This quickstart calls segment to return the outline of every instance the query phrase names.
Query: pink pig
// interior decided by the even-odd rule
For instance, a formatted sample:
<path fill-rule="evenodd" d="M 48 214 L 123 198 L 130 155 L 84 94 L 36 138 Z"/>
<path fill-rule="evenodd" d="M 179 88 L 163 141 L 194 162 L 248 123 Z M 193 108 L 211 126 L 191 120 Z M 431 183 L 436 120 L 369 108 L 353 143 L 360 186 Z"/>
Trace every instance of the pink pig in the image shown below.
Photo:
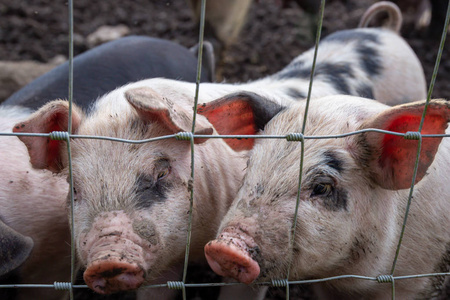
<path fill-rule="evenodd" d="M 25 145 L 15 136 L 0 136 L 0 221 L 1 252 L 6 254 L 0 256 L 0 273 L 11 277 L 11 270 L 14 276 L 22 283 L 47 284 L 57 281 L 70 281 L 70 232 L 67 220 L 67 213 L 66 198 L 68 186 L 65 178 L 57 176 L 46 170 L 34 170 L 27 159 L 28 155 Z M 14 124 L 30 115 L 29 109 L 13 106 L 0 107 L 0 132 L 10 132 Z M 15 292 L 15 299 L 61 299 L 65 292 L 44 288 L 22 288 L 15 291 L 8 289 L 0 289 L 3 293 Z"/>
<path fill-rule="evenodd" d="M 289 280 L 312 279 L 351 274 L 375 277 L 390 274 L 406 208 L 419 141 L 375 132 L 366 132 L 337 139 L 306 139 L 298 215 L 293 248 L 289 248 L 298 189 L 301 150 L 300 143 L 269 139 L 257 139 L 251 153 L 243 183 L 230 209 L 222 221 L 217 237 L 205 246 L 206 257 L 211 267 L 217 274 L 230 277 L 247 284 L 257 281 L 286 278 L 288 265 L 292 258 Z M 423 138 L 417 177 L 406 229 L 395 270 L 395 276 L 449 271 L 450 211 L 448 200 L 450 193 L 450 138 Z M 330 96 L 312 100 L 307 118 L 305 136 L 316 136 L 342 134 L 372 128 L 400 132 L 417 131 L 424 108 L 424 101 L 390 107 L 371 100 L 349 96 Z M 319 299 L 390 299 L 391 285 L 366 280 L 342 279 L 314 285 Z M 257 119 L 260 114 L 275 116 L 266 126 L 263 133 L 269 135 L 283 135 L 301 131 L 305 106 L 304 101 L 285 109 L 281 107 L 260 112 L 252 110 L 250 104 L 235 117 Z M 427 277 L 395 281 L 395 294 L 401 299 L 429 299 L 438 294 L 443 287 L 443 277 Z M 428 108 L 422 134 L 448 134 L 447 124 L 450 120 L 450 102 L 441 100 L 432 100 Z M 209 103 L 202 107 L 204 116 L 219 118 L 229 113 L 226 108 L 236 102 L 254 104 L 261 99 L 250 94 L 239 94 Z"/>

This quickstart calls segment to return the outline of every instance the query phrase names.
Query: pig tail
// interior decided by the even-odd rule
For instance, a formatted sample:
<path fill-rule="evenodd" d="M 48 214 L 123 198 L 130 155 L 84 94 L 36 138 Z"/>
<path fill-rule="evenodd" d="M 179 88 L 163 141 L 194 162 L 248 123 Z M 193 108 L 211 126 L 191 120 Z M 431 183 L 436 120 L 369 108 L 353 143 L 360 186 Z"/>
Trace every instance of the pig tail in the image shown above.
<path fill-rule="evenodd" d="M 379 13 L 384 11 L 388 14 L 388 18 L 387 25 L 383 26 L 399 34 L 401 27 L 403 21 L 401 12 L 397 5 L 391 2 L 387 1 L 380 1 L 370 6 L 363 15 L 358 26 L 360 28 L 368 27 L 369 24 L 373 17 Z"/>

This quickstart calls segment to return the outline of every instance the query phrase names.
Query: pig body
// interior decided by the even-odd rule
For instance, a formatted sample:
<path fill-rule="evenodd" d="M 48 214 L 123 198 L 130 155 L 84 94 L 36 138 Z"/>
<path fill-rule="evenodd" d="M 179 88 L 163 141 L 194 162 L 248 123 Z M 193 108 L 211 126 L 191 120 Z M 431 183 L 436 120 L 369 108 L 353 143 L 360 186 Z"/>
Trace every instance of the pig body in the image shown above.
<path fill-rule="evenodd" d="M 90 139 L 71 140 L 76 200 L 74 208 L 75 228 L 74 234 L 80 262 L 86 268 L 84 279 L 94 291 L 104 294 L 136 289 L 143 284 L 179 279 L 179 274 L 174 269 L 179 269 L 183 262 L 187 231 L 190 188 L 195 190 L 190 260 L 204 260 L 202 246 L 213 237 L 241 182 L 246 159 L 243 154 L 232 150 L 222 139 L 195 139 L 195 181 L 190 180 L 190 142 L 169 139 L 138 145 Z M 411 49 L 396 33 L 386 29 L 371 29 L 365 28 L 346 31 L 331 35 L 321 43 L 313 88 L 312 97 L 342 93 L 370 96 L 389 103 L 403 102 L 425 96 L 425 83 L 421 66 Z M 143 139 L 192 130 L 192 111 L 195 84 L 158 78 L 136 82 L 117 89 L 96 101 L 87 115 L 76 107 L 72 116 L 72 132 L 81 135 L 97 135 L 131 139 Z M 199 93 L 199 103 L 207 102 L 232 92 L 243 90 L 256 93 L 260 97 L 266 99 L 260 108 L 291 104 L 306 97 L 309 81 L 312 53 L 312 49 L 297 58 L 283 70 L 267 78 L 244 84 L 202 84 Z M 64 143 L 40 138 L 19 137 L 28 147 L 32 165 L 36 168 L 43 168 L 59 173 L 67 173 L 67 156 Z M 58 130 L 67 131 L 68 105 L 63 101 L 53 101 L 14 128 L 14 132 L 48 132 Z M 260 125 L 236 123 L 232 126 L 213 115 L 198 115 L 194 132 L 206 135 L 219 133 L 238 134 L 247 130 L 246 124 L 253 129 L 263 129 Z M 165 290 L 141 289 L 138 296 L 147 299 L 158 299 Z M 237 149 L 248 147 L 248 140 L 227 140 Z M 402 55 L 392 55 L 395 51 L 389 47 L 403 50 Z M 404 74 L 395 78 L 396 84 L 391 83 L 395 72 Z M 405 74 L 417 74 L 409 77 L 406 85 Z M 267 121 L 263 115 L 257 122 Z"/>
<path fill-rule="evenodd" d="M 73 63 L 74 70 L 73 85 L 73 100 L 81 107 L 88 109 L 92 102 L 109 91 L 128 83 L 152 77 L 161 77 L 182 80 L 192 82 L 196 81 L 197 58 L 196 53 L 178 44 L 166 40 L 142 36 L 130 36 L 98 46 L 75 57 Z M 12 95 L 3 102 L 7 105 L 19 105 L 33 109 L 37 109 L 49 101 L 56 99 L 68 99 L 68 89 L 69 63 L 67 62 L 39 77 Z M 213 81 L 214 75 L 214 60 L 211 45 L 207 44 L 204 54 L 201 82 Z"/>
<path fill-rule="evenodd" d="M 256 142 L 249 160 L 244 182 L 229 211 L 222 221 L 217 239 L 208 243 L 205 249 L 210 266 L 219 274 L 232 277 L 247 284 L 256 280 L 267 281 L 273 279 L 286 278 L 288 262 L 291 258 L 290 280 L 312 279 L 352 274 L 373 277 L 390 274 L 407 204 L 418 142 L 372 132 L 336 139 L 306 139 L 298 216 L 293 248 L 289 248 L 298 189 L 301 150 L 300 143 L 275 140 L 260 139 Z M 398 276 L 449 271 L 449 252 L 450 232 L 447 225 L 450 220 L 450 209 L 447 202 L 450 188 L 445 182 L 450 178 L 450 139 L 424 138 L 417 178 L 407 225 L 394 274 Z M 304 136 L 336 135 L 369 128 L 374 128 L 400 132 L 417 131 L 424 106 L 423 102 L 402 105 L 390 108 L 375 101 L 347 96 L 332 96 L 311 100 Z M 375 281 L 352 279 L 342 279 L 314 285 L 319 299 L 387 299 L 391 297 L 392 284 L 381 284 Z M 443 277 L 428 277 L 395 281 L 395 296 L 400 299 L 430 299 L 439 295 L 443 286 Z M 265 127 L 264 134 L 273 135 L 301 132 L 305 103 L 299 103 L 280 112 Z M 450 120 L 450 104 L 446 101 L 431 101 L 421 134 L 448 134 L 447 124 Z"/>
<path fill-rule="evenodd" d="M 70 235 L 65 201 L 68 186 L 66 180 L 46 170 L 37 170 L 32 168 L 26 157 L 28 156 L 26 147 L 14 136 L 2 136 L 0 146 L 0 163 L 2 170 L 0 177 L 0 220 L 7 226 L 21 234 L 30 237 L 35 245 L 32 250 L 26 257 L 26 261 L 12 273 L 7 274 L 15 279 L 10 283 L 41 283 L 48 284 L 57 281 L 70 281 Z M 65 293 L 49 289 L 0 289 L 1 299 L 29 299 L 33 298 L 46 299 L 60 299 Z M 0 107 L 0 132 L 11 132 L 12 126 L 19 121 L 29 116 L 30 110 L 19 107 Z M 2 247 L 15 247 L 6 241 L 2 231 Z"/>

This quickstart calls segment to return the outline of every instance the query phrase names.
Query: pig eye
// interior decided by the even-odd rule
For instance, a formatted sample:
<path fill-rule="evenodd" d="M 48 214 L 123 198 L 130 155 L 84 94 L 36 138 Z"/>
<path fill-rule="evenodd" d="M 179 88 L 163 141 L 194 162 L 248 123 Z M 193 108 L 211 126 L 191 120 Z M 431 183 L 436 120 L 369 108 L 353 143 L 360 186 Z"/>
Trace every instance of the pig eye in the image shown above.
<path fill-rule="evenodd" d="M 170 173 L 170 169 L 168 168 L 164 170 L 159 172 L 157 176 L 157 180 L 160 180 L 164 178 Z"/>
<path fill-rule="evenodd" d="M 311 196 L 328 196 L 332 194 L 333 190 L 333 188 L 331 184 L 327 183 L 321 183 L 314 185 L 313 190 Z"/>

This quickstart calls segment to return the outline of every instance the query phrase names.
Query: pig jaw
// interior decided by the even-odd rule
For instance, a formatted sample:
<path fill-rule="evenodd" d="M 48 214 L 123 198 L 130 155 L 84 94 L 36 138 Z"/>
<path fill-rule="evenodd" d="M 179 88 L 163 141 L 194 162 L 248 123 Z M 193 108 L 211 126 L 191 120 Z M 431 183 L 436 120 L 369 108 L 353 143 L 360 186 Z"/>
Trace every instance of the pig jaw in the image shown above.
<path fill-rule="evenodd" d="M 154 258 L 150 254 L 155 251 L 157 246 L 150 244 L 134 232 L 131 219 L 124 211 L 115 211 L 100 214 L 94 221 L 92 228 L 89 232 L 82 235 L 78 245 L 78 249 L 81 260 L 86 266 L 86 270 L 84 273 L 84 280 L 89 287 L 96 292 L 102 294 L 109 294 L 121 291 L 136 289 L 145 282 L 146 272 Z"/>
<path fill-rule="evenodd" d="M 205 255 L 208 263 L 215 273 L 222 276 L 233 278 L 240 282 L 248 284 L 252 283 L 260 275 L 260 268 L 258 262 L 255 261 L 254 257 L 259 251 L 259 249 L 252 238 L 237 228 L 231 227 L 224 230 L 217 239 L 209 242 L 205 247 Z"/>

